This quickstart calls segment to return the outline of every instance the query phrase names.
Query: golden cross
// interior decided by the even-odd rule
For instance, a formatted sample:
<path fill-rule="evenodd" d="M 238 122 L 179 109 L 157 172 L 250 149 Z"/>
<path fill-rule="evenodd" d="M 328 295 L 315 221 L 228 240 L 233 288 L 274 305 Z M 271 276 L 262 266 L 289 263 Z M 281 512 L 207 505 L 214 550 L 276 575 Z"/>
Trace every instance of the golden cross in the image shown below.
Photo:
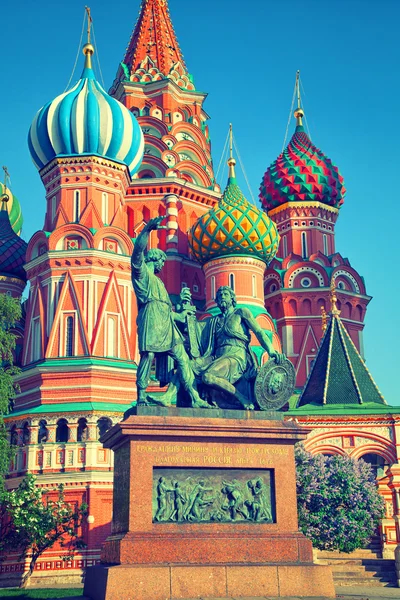
<path fill-rule="evenodd" d="M 4 202 L 8 202 L 9 198 L 8 194 L 7 193 L 7 181 L 10 180 L 10 174 L 9 176 L 8 168 L 5 166 L 2 167 L 2 168 L 4 172 L 4 189 L 0 199 Z"/>
<path fill-rule="evenodd" d="M 297 99 L 297 108 L 301 108 L 300 88 L 300 70 L 298 70 L 296 74 L 296 81 Z"/>
<path fill-rule="evenodd" d="M 90 38 L 91 30 L 92 20 L 90 7 L 86 6 L 85 5 L 85 9 L 87 13 L 88 24 L 87 31 L 87 43 L 90 44 Z"/>
<path fill-rule="evenodd" d="M 4 172 L 4 185 L 6 191 L 7 184 L 7 180 L 10 180 L 10 177 L 7 166 L 3 166 L 2 168 Z"/>

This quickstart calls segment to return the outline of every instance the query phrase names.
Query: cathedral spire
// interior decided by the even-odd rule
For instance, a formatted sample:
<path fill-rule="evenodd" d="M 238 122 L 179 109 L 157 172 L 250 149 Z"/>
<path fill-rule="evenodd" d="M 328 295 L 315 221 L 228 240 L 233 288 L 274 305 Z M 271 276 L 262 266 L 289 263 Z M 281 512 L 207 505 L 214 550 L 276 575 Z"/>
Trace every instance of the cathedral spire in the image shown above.
<path fill-rule="evenodd" d="M 232 124 L 230 124 L 229 131 L 229 151 L 228 164 L 227 162 L 229 169 L 229 178 L 228 183 L 236 183 L 236 177 L 235 168 L 236 162 L 234 158 L 233 157 L 233 141 Z"/>
<path fill-rule="evenodd" d="M 296 90 L 297 102 L 297 106 L 294 112 L 294 117 L 296 118 L 297 124 L 297 128 L 303 127 L 303 124 L 302 119 L 304 116 L 304 112 L 301 106 L 300 84 L 300 71 L 298 70 L 296 74 Z"/>
<path fill-rule="evenodd" d="M 192 79 L 187 70 L 170 17 L 167 0 L 142 0 L 139 16 L 130 40 L 122 65 L 125 76 L 134 82 L 147 83 L 154 81 L 157 74 L 156 80 L 168 78 L 173 80 L 183 89 L 194 90 L 194 85 Z"/>

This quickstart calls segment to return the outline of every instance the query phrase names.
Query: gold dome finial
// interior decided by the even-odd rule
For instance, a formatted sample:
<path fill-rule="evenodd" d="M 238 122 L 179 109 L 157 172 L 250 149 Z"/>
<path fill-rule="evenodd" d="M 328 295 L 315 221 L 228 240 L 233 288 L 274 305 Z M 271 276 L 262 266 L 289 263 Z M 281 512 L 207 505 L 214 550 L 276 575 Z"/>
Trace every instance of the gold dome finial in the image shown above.
<path fill-rule="evenodd" d="M 9 174 L 7 166 L 3 166 L 2 168 L 4 172 L 4 189 L 3 193 L 0 198 L 1 201 L 6 203 L 8 202 L 10 198 L 8 193 L 7 192 L 7 183 L 10 179 L 10 175 Z"/>
<path fill-rule="evenodd" d="M 304 116 L 304 111 L 301 107 L 300 85 L 300 71 L 298 70 L 296 74 L 296 82 L 295 86 L 297 98 L 297 107 L 294 112 L 294 117 L 296 118 L 298 127 L 303 125 L 302 120 Z"/>
<path fill-rule="evenodd" d="M 330 292 L 331 314 L 339 316 L 341 311 L 337 308 L 337 301 L 338 301 L 336 293 L 335 283 L 333 279 L 331 280 L 330 291 Z"/>
<path fill-rule="evenodd" d="M 91 43 L 91 34 L 92 20 L 90 8 L 91 7 L 85 6 L 85 8 L 87 15 L 87 42 L 84 46 L 82 51 L 86 58 L 85 63 L 85 68 L 92 68 L 91 58 L 94 53 L 94 47 Z"/>
<path fill-rule="evenodd" d="M 228 174 L 229 179 L 234 179 L 236 178 L 235 169 L 236 161 L 233 157 L 233 141 L 232 124 L 230 124 L 229 133 L 229 156 L 227 164 L 228 164 L 229 168 L 229 176 Z"/>

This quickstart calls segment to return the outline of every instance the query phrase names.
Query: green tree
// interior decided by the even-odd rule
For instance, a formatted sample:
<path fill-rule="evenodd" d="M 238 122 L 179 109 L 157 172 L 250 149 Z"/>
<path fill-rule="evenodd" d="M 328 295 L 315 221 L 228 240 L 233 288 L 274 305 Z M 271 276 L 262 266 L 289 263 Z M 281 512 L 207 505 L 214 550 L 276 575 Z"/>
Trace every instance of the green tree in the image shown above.
<path fill-rule="evenodd" d="M 16 335 L 11 331 L 21 317 L 21 308 L 19 300 L 5 294 L 0 294 L 0 491 L 4 488 L 5 477 L 8 471 L 13 452 L 9 444 L 4 419 L 12 407 L 12 402 L 15 395 L 18 390 L 18 386 L 14 383 L 14 377 L 20 370 L 14 365 L 13 354 L 16 344 Z"/>
<path fill-rule="evenodd" d="M 79 534 L 83 522 L 87 513 L 87 504 L 71 504 L 65 501 L 63 484 L 54 489 L 44 489 L 37 486 L 35 476 L 27 475 L 18 487 L 9 491 L 3 491 L 1 502 L 3 517 L 2 521 L 3 525 L 2 537 L 4 551 L 17 550 L 21 552 L 20 560 L 29 559 L 29 568 L 22 579 L 20 587 L 25 587 L 34 570 L 37 560 L 44 552 L 58 543 L 62 548 L 67 549 L 67 554 L 63 555 L 63 560 L 69 560 L 74 551 L 85 546 Z"/>
<path fill-rule="evenodd" d="M 373 472 L 370 465 L 361 460 L 357 461 L 346 456 L 333 456 L 313 455 L 305 450 L 303 444 L 297 444 L 296 450 L 297 498 L 300 530 L 311 540 L 314 547 L 323 550 L 338 550 L 344 552 L 350 552 L 367 544 L 384 514 L 384 502 L 377 489 Z"/>

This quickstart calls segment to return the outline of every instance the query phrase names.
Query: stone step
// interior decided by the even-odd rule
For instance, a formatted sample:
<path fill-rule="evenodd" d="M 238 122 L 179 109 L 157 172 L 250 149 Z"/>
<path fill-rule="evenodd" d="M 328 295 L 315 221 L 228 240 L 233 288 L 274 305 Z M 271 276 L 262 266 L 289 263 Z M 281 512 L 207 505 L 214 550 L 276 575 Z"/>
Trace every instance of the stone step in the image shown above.
<path fill-rule="evenodd" d="M 361 559 L 318 559 L 318 560 L 317 564 L 326 565 L 363 565 L 367 559 L 363 559 L 359 558 Z"/>
<path fill-rule="evenodd" d="M 345 587 L 347 586 L 351 587 L 352 586 L 369 587 L 373 587 L 377 588 L 380 587 L 384 587 L 397 588 L 397 583 L 396 579 L 391 580 L 387 582 L 381 581 L 378 579 L 367 579 L 362 577 L 358 578 L 353 577 L 351 578 L 338 578 L 334 577 L 334 582 L 335 586 Z"/>
<path fill-rule="evenodd" d="M 395 571 L 391 570 L 373 569 L 375 568 L 367 569 L 361 567 L 345 566 L 344 570 L 332 567 L 332 571 L 335 576 L 344 576 L 353 575 L 357 577 L 360 576 L 364 576 L 368 578 L 376 576 L 383 577 L 395 577 Z"/>
<path fill-rule="evenodd" d="M 318 564 L 331 565 L 333 569 L 334 567 L 339 569 L 346 566 L 363 567 L 367 569 L 379 569 L 387 571 L 395 571 L 395 561 L 390 559 L 335 559 L 331 560 L 325 559 L 318 560 Z"/>
<path fill-rule="evenodd" d="M 330 552 L 331 551 L 322 551 L 318 552 L 317 557 L 319 559 L 346 559 L 350 558 L 355 559 L 364 558 L 379 559 L 381 558 L 380 553 L 373 552 L 372 550 L 366 549 L 361 549 L 355 551 L 351 553 L 347 553 L 334 551 Z"/>
<path fill-rule="evenodd" d="M 396 575 L 391 573 L 364 572 L 350 571 L 339 572 L 333 573 L 334 580 L 341 579 L 361 579 L 369 580 L 374 579 L 387 582 L 392 581 L 396 581 Z"/>
<path fill-rule="evenodd" d="M 394 572 L 395 568 L 395 560 L 365 560 L 361 560 L 344 562 L 340 561 L 331 561 L 332 570 L 345 570 L 348 568 L 353 568 L 357 570 L 378 570 L 385 571 Z"/>

